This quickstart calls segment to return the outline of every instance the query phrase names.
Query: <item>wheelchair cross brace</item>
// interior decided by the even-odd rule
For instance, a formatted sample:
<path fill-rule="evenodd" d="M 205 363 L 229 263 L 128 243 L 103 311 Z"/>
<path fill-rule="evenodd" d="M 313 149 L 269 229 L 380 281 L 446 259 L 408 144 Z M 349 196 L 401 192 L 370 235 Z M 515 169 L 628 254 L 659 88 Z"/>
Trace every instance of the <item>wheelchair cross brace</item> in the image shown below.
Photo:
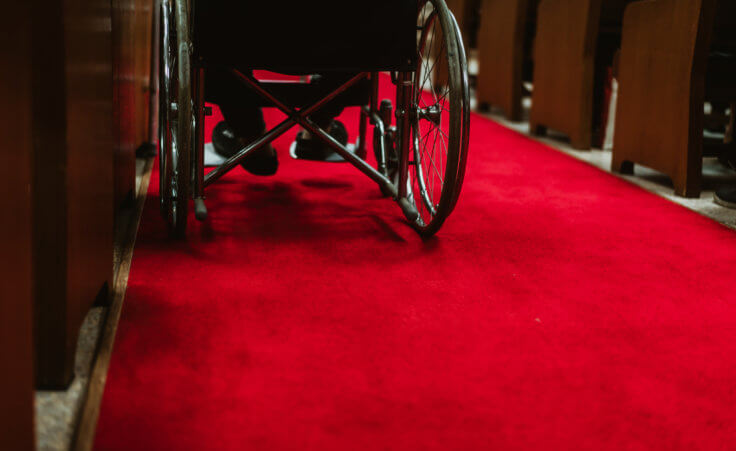
<path fill-rule="evenodd" d="M 195 188 L 195 212 L 202 211 L 197 217 L 206 216 L 206 209 L 203 203 L 204 187 L 208 186 L 228 172 L 251 153 L 270 143 L 296 125 L 301 126 L 329 146 L 346 161 L 350 163 L 377 183 L 398 202 L 405 215 L 410 221 L 414 221 L 419 214 L 414 205 L 406 197 L 406 189 L 400 189 L 406 186 L 406 180 L 399 180 L 398 186 L 383 173 L 378 171 L 354 153 L 349 150 L 311 120 L 309 116 L 340 94 L 358 82 L 369 76 L 369 72 L 359 73 L 318 101 L 307 107 L 299 109 L 289 107 L 269 92 L 254 78 L 232 68 L 231 73 L 246 86 L 285 114 L 287 118 L 239 151 L 216 168 L 204 175 L 203 152 L 203 141 L 200 136 L 197 145 Z M 402 164 L 406 164 L 407 155 L 402 150 L 401 155 Z M 364 111 L 375 121 L 375 111 Z M 198 109 L 203 110 L 203 103 L 200 98 Z M 385 149 L 381 149 L 381 156 L 385 158 Z M 380 164 L 381 169 L 385 169 L 385 161 Z M 200 89 L 202 83 L 200 71 Z M 405 93 L 401 98 L 407 98 Z M 382 133 L 384 127 L 379 127 Z M 403 105 L 397 105 L 400 109 Z"/>

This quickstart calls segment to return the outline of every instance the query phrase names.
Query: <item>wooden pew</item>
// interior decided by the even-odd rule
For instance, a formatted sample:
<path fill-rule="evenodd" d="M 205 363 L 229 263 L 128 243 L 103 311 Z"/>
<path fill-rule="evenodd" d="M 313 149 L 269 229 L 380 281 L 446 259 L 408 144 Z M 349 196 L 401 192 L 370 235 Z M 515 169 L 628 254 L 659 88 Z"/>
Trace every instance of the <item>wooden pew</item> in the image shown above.
<path fill-rule="evenodd" d="M 446 4 L 455 17 L 462 35 L 464 45 L 467 52 L 470 52 L 472 48 L 475 48 L 477 35 L 478 14 L 481 0 L 447 0 Z M 444 65 L 438 65 L 434 72 L 434 85 L 437 87 L 446 85 L 448 76 Z M 435 53 L 439 48 L 439 40 L 436 48 L 434 49 Z"/>
<path fill-rule="evenodd" d="M 89 309 L 96 299 L 104 300 L 112 278 L 113 234 L 112 87 L 110 25 L 110 2 L 106 0 L 49 0 L 33 3 L 33 121 L 34 127 L 33 194 L 34 303 L 35 313 L 34 330 L 37 386 L 45 388 L 65 388 L 73 377 L 75 349 L 80 326 Z"/>
<path fill-rule="evenodd" d="M 453 13 L 463 36 L 463 40 L 467 50 L 476 47 L 476 37 L 478 21 L 478 14 L 480 7 L 481 0 L 447 0 L 446 3 L 448 7 Z"/>
<path fill-rule="evenodd" d="M 117 205 L 131 199 L 135 185 L 135 167 L 136 149 L 149 142 L 149 113 L 151 42 L 153 0 L 112 0 L 113 77 L 114 117 L 114 139 L 115 197 Z"/>
<path fill-rule="evenodd" d="M 31 194 L 32 128 L 31 105 L 31 37 L 30 2 L 14 2 L 6 5 L 0 18 L 0 28 L 13 39 L 0 39 L 0 57 L 4 63 L 0 66 L 0 97 L 3 101 L 3 107 L 0 111 L 0 154 L 6 169 L 0 179 L 0 207 L 6 218 L 0 221 L 0 317 L 0 448 L 10 450 L 30 450 L 35 449 L 32 332 Z"/>
<path fill-rule="evenodd" d="M 531 132 L 537 135 L 545 133 L 548 127 L 567 134 L 573 147 L 580 149 L 590 149 L 595 129 L 600 128 L 603 84 L 607 68 L 612 65 L 613 56 L 618 46 L 620 24 L 624 9 L 631 0 L 542 0 L 538 10 L 537 30 L 534 53 L 534 84 L 530 117 Z"/>
<path fill-rule="evenodd" d="M 518 121 L 522 119 L 522 106 L 523 82 L 531 79 L 531 52 L 533 39 L 536 28 L 536 12 L 539 0 L 483 0 L 481 10 L 481 20 L 478 35 L 478 64 L 477 95 L 478 103 L 486 107 L 493 105 L 500 107 L 511 120 Z"/>
<path fill-rule="evenodd" d="M 734 30 L 733 2 L 712 0 L 657 0 L 632 4 L 626 11 L 619 71 L 619 90 L 612 165 L 613 171 L 632 172 L 634 163 L 642 164 L 667 174 L 672 179 L 676 194 L 687 197 L 698 197 L 700 193 L 703 149 L 703 104 L 706 99 L 729 99 L 736 102 L 735 86 L 736 74 L 732 60 L 723 66 L 714 62 L 709 69 L 709 57 L 718 7 L 723 9 L 718 21 L 729 20 L 731 25 L 726 29 Z"/>

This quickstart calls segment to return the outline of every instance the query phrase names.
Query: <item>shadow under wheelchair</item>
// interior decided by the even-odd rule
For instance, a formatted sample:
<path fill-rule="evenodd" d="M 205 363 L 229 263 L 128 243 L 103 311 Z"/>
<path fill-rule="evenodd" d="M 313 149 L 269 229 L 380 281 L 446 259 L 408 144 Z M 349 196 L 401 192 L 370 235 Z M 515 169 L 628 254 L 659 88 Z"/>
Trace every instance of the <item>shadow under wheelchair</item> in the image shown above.
<path fill-rule="evenodd" d="M 199 222 L 190 216 L 187 238 L 191 245 L 201 242 L 214 242 L 222 240 L 256 241 L 261 245 L 266 244 L 279 245 L 312 241 L 327 241 L 345 244 L 358 240 L 368 240 L 376 242 L 401 243 L 421 239 L 404 218 L 401 212 L 389 198 L 384 198 L 373 184 L 330 177 L 309 177 L 301 179 L 279 180 L 277 175 L 274 179 L 266 181 L 245 179 L 240 177 L 222 181 L 209 189 L 207 201 L 210 212 L 207 221 Z M 150 234 L 142 231 L 139 241 L 151 244 L 155 241 L 177 246 L 176 240 L 168 239 L 166 229 L 158 217 L 152 217 L 161 214 L 154 208 L 146 208 L 144 223 L 152 229 Z M 150 193 L 148 201 L 152 205 L 158 205 L 160 201 L 159 193 Z M 180 243 L 183 248 L 194 248 L 186 243 Z"/>

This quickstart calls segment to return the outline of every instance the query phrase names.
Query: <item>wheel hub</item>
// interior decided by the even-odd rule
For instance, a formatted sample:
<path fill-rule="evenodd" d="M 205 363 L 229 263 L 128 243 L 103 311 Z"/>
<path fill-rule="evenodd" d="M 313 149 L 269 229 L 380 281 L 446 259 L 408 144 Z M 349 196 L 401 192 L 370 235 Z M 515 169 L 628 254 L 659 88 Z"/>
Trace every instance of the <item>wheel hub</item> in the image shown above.
<path fill-rule="evenodd" d="M 417 112 L 418 118 L 428 120 L 430 121 L 439 127 L 441 120 L 441 109 L 436 105 L 432 105 L 425 108 L 419 108 Z"/>

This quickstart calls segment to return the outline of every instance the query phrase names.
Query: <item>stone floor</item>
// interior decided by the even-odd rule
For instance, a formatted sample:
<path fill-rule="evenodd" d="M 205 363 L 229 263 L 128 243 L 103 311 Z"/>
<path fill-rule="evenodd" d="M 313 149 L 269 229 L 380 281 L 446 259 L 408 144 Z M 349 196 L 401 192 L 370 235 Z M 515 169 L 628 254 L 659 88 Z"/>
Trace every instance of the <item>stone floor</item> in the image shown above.
<path fill-rule="evenodd" d="M 102 307 L 94 307 L 89 312 L 83 323 L 77 345 L 75 368 L 76 375 L 70 387 L 65 391 L 37 391 L 35 407 L 36 413 L 37 450 L 64 450 L 68 449 L 80 410 L 89 382 L 89 375 L 92 364 L 106 309 Z"/>

